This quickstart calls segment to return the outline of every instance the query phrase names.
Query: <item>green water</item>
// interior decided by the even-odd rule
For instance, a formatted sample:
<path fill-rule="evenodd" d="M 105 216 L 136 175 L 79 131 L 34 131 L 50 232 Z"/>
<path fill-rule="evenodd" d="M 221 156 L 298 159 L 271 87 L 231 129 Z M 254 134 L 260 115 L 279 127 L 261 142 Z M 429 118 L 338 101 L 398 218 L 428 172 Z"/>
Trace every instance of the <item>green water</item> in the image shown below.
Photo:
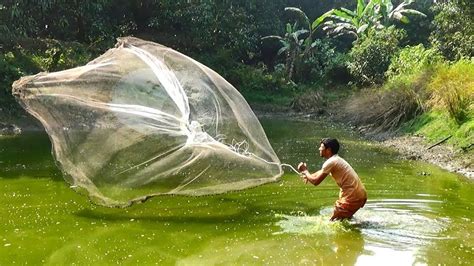
<path fill-rule="evenodd" d="M 271 143 L 282 162 L 294 165 L 300 161 L 307 161 L 312 171 L 321 166 L 323 160 L 317 156 L 320 137 L 331 136 L 339 138 L 343 144 L 342 156 L 352 164 L 363 180 L 369 193 L 369 201 L 352 222 L 328 223 L 332 205 L 338 195 L 338 189 L 330 176 L 318 187 L 306 185 L 288 169 L 280 182 L 243 191 L 220 195 L 200 197 L 158 197 L 127 209 L 110 209 L 91 205 L 87 199 L 71 190 L 63 180 L 52 159 L 49 140 L 44 133 L 27 134 L 14 138 L 0 137 L 0 265 L 25 264 L 70 265 L 147 264 L 168 265 L 225 265 L 230 264 L 243 265 L 291 264 L 306 265 L 402 265 L 423 264 L 472 265 L 474 258 L 474 183 L 460 176 L 421 162 L 399 160 L 395 154 L 337 128 L 328 126 L 321 122 L 305 122 L 266 120 L 263 124 Z"/>

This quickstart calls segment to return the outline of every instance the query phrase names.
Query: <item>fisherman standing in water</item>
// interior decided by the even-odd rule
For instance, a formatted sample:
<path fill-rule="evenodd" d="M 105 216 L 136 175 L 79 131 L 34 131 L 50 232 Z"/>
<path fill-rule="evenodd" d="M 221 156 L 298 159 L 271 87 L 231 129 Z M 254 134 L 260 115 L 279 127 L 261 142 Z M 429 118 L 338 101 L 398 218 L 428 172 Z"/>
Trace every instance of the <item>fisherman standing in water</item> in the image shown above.
<path fill-rule="evenodd" d="M 321 140 L 319 150 L 320 156 L 325 158 L 326 160 L 322 166 L 322 169 L 312 174 L 307 169 L 306 163 L 300 162 L 297 168 L 304 179 L 305 183 L 309 182 L 317 187 L 325 178 L 329 173 L 340 188 L 339 199 L 335 202 L 334 211 L 330 221 L 349 219 L 361 208 L 365 205 L 367 198 L 367 193 L 365 188 L 357 174 L 348 162 L 347 162 L 337 154 L 339 150 L 339 142 L 335 139 L 325 138 Z"/>

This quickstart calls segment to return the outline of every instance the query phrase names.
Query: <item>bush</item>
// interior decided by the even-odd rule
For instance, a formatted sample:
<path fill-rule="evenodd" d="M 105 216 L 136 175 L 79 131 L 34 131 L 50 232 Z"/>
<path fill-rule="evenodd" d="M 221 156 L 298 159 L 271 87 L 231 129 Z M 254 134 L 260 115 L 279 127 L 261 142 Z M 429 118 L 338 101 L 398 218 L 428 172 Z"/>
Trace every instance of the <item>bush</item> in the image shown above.
<path fill-rule="evenodd" d="M 399 75 L 389 80 L 382 88 L 370 89 L 355 97 L 351 98 L 345 106 L 344 112 L 347 119 L 357 126 L 364 128 L 374 133 L 378 133 L 388 131 L 396 131 L 403 124 L 411 120 L 424 112 L 425 108 L 424 103 L 429 97 L 426 92 L 425 86 L 432 76 L 432 71 L 425 69 L 412 74 Z"/>
<path fill-rule="evenodd" d="M 447 110 L 451 118 L 452 118 L 459 124 L 461 124 L 469 119 L 473 115 L 474 109 L 474 63 L 466 60 L 461 60 L 451 66 L 445 64 L 440 66 L 437 70 L 432 80 L 428 85 L 428 89 L 432 92 L 432 103 L 434 108 Z"/>
<path fill-rule="evenodd" d="M 301 65 L 295 75 L 298 81 L 315 82 L 325 79 L 329 79 L 336 82 L 344 81 L 348 81 L 348 76 L 349 76 L 346 63 L 347 61 L 347 55 L 337 52 L 332 42 L 325 39 L 317 39 L 313 44 L 312 53 Z"/>
<path fill-rule="evenodd" d="M 5 54 L 0 54 L 0 119 L 4 119 L 4 114 L 11 114 L 15 112 L 15 102 L 13 97 L 11 94 L 11 87 L 12 83 L 23 75 L 22 71 L 15 61 L 15 57 L 13 53 L 9 52 Z"/>
<path fill-rule="evenodd" d="M 319 91 L 314 91 L 314 90 L 299 95 L 292 101 L 291 106 L 292 109 L 299 112 L 306 112 L 306 113 L 310 112 L 322 114 L 324 113 L 324 108 L 327 107 L 327 101 Z"/>
<path fill-rule="evenodd" d="M 291 94 L 296 88 L 296 85 L 294 83 L 286 81 L 282 73 L 277 71 L 274 73 L 268 73 L 265 68 L 266 67 L 260 66 L 256 67 L 242 64 L 240 64 L 230 71 L 228 79 L 239 91 L 244 92 L 254 92 L 259 91 L 270 95 L 278 93 L 287 93 Z"/>
<path fill-rule="evenodd" d="M 398 47 L 400 41 L 405 35 L 404 31 L 396 29 L 393 26 L 379 31 L 371 30 L 368 35 L 353 47 L 349 55 L 350 55 L 349 69 L 354 78 L 355 82 L 361 85 L 374 84 L 381 84 L 384 80 L 384 74 L 387 70 L 390 64 L 392 56 L 395 55 L 399 48 Z"/>
<path fill-rule="evenodd" d="M 94 55 L 84 46 L 77 43 L 71 43 L 48 40 L 43 40 L 23 38 L 17 47 L 4 54 L 0 53 L 0 108 L 11 114 L 17 113 L 19 107 L 15 102 L 14 98 L 11 94 L 11 86 L 14 81 L 25 75 L 31 75 L 43 71 L 56 71 L 74 67 L 87 63 Z"/>
<path fill-rule="evenodd" d="M 43 49 L 39 49 L 26 51 L 25 50 L 19 51 L 32 58 L 31 59 L 41 70 L 50 72 L 63 70 L 83 65 L 92 59 L 93 55 L 81 44 L 72 42 L 72 43 L 61 42 L 52 40 L 48 40 Z"/>
<path fill-rule="evenodd" d="M 3 92 L 9 92 L 10 90 L 11 84 L 17 79 L 23 75 L 23 74 L 20 68 L 16 63 L 14 54 L 11 52 L 9 52 L 5 54 L 0 54 L 0 83 L 2 87 L 1 90 Z"/>
<path fill-rule="evenodd" d="M 433 30 L 430 36 L 430 40 L 443 54 L 448 60 L 455 61 L 464 58 L 469 58 L 474 57 L 474 18 L 465 7 L 460 6 L 460 4 L 455 2 L 448 2 L 435 6 L 435 12 L 438 12 L 432 23 Z"/>
<path fill-rule="evenodd" d="M 439 63 L 443 61 L 443 58 L 440 52 L 435 48 L 427 49 L 421 44 L 411 47 L 406 47 L 400 50 L 398 54 L 392 58 L 390 65 L 386 73 L 386 77 L 390 78 L 402 74 L 412 74 L 419 71 L 424 68 L 430 67 Z"/>

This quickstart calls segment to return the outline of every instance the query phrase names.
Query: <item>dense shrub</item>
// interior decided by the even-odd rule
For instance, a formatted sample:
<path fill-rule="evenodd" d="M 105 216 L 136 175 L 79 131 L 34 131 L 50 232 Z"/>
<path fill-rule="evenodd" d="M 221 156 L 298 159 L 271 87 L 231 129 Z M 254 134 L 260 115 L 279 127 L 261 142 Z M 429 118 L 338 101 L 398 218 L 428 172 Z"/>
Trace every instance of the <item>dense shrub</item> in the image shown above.
<path fill-rule="evenodd" d="M 57 71 L 83 65 L 92 59 L 94 55 L 86 46 L 76 43 L 70 43 L 44 39 L 42 40 L 23 38 L 19 44 L 8 52 L 0 53 L 0 108 L 3 112 L 13 114 L 17 112 L 20 108 L 15 102 L 11 92 L 11 86 L 14 81 L 25 75 L 31 75 L 43 71 Z"/>
<path fill-rule="evenodd" d="M 33 62 L 35 62 L 42 71 L 46 71 L 50 72 L 68 69 L 71 68 L 86 64 L 87 62 L 91 60 L 93 56 L 91 52 L 89 51 L 83 46 L 77 43 L 66 43 L 54 41 L 49 41 L 51 42 L 46 43 L 46 47 L 41 50 L 27 51 L 21 50 L 26 56 L 30 56 Z"/>
<path fill-rule="evenodd" d="M 474 18 L 468 10 L 455 1 L 452 1 L 440 4 L 435 6 L 435 12 L 438 12 L 433 21 L 432 22 L 432 27 L 433 29 L 430 38 L 431 42 L 441 51 L 446 58 L 453 61 L 463 58 L 469 58 L 474 57 Z"/>
<path fill-rule="evenodd" d="M 286 92 L 290 92 L 296 88 L 295 84 L 291 82 L 287 82 L 282 73 L 277 71 L 273 73 L 268 73 L 263 65 L 255 67 L 242 64 L 240 64 L 229 72 L 228 81 L 232 83 L 238 90 L 245 93 L 254 92 L 262 92 L 269 95 L 274 94 Z"/>
<path fill-rule="evenodd" d="M 400 41 L 405 35 L 404 31 L 396 29 L 393 26 L 379 31 L 371 30 L 367 36 L 356 44 L 351 50 L 350 55 L 349 69 L 356 83 L 361 84 L 381 84 L 384 80 L 384 74 L 387 70 L 390 64 L 392 56 L 396 54 L 399 48 L 398 46 Z"/>
<path fill-rule="evenodd" d="M 299 95 L 291 102 L 291 108 L 296 111 L 301 112 L 315 112 L 320 114 L 324 113 L 324 108 L 327 107 L 327 102 L 322 93 L 318 91 L 313 90 Z"/>
<path fill-rule="evenodd" d="M 466 60 L 462 60 L 451 66 L 443 65 L 439 67 L 428 86 L 428 88 L 432 93 L 432 102 L 434 108 L 440 108 L 446 110 L 453 119 L 459 124 L 461 124 L 472 117 L 474 110 L 474 63 Z"/>
<path fill-rule="evenodd" d="M 419 71 L 423 68 L 427 68 L 436 64 L 442 62 L 443 58 L 439 51 L 435 48 L 427 49 L 421 44 L 411 47 L 406 47 L 400 50 L 398 54 L 392 58 L 388 71 L 386 73 L 386 77 L 393 77 L 397 75 L 404 74 L 411 74 Z"/>
<path fill-rule="evenodd" d="M 23 75 L 21 68 L 16 64 L 14 53 L 9 52 L 5 54 L 0 54 L 0 114 L 11 114 L 14 113 L 14 108 L 11 107 L 15 105 L 13 96 L 11 94 L 11 86 L 14 81 Z M 0 115 L 0 119 L 4 118 Z"/>
<path fill-rule="evenodd" d="M 368 89 L 356 96 L 351 98 L 345 106 L 344 111 L 346 118 L 354 124 L 375 133 L 387 131 L 395 131 L 403 124 L 423 113 L 426 107 L 424 104 L 429 96 L 426 91 L 426 85 L 432 77 L 432 70 L 428 69 L 424 69 L 415 73 L 399 75 L 387 81 L 383 87 Z"/>
<path fill-rule="evenodd" d="M 0 82 L 1 90 L 2 92 L 6 92 L 10 90 L 9 88 L 13 81 L 19 78 L 23 74 L 22 71 L 15 61 L 15 57 L 13 53 L 9 52 L 5 54 L 0 54 Z"/>
<path fill-rule="evenodd" d="M 314 45 L 311 54 L 305 60 L 297 72 L 298 80 L 305 82 L 315 82 L 323 80 L 327 81 L 342 82 L 347 81 L 349 76 L 347 66 L 347 55 L 337 51 L 331 41 L 324 39 L 318 39 L 312 44 Z"/>

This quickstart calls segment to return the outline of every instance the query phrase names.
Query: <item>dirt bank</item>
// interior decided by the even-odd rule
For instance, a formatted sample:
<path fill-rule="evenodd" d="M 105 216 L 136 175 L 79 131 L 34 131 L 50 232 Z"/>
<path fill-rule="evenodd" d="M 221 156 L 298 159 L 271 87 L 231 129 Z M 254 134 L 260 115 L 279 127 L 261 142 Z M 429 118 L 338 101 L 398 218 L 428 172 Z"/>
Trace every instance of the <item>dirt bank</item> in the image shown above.
<path fill-rule="evenodd" d="M 401 136 L 399 137 L 393 137 L 386 140 L 382 141 L 382 145 L 396 150 L 400 153 L 403 158 L 414 160 L 420 160 L 428 162 L 438 166 L 451 172 L 455 172 L 463 175 L 471 179 L 474 179 L 474 154 L 472 151 L 468 152 L 458 151 L 448 145 L 442 144 L 436 146 L 429 149 L 428 148 L 433 145 L 428 143 L 423 136 Z"/>

